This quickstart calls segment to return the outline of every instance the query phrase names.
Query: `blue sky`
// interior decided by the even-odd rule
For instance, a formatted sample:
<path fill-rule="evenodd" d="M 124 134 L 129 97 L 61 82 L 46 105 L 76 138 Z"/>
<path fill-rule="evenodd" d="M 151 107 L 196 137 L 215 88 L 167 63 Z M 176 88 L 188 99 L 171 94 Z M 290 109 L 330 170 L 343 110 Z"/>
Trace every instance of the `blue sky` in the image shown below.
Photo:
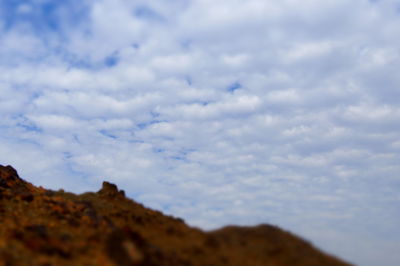
<path fill-rule="evenodd" d="M 25 1 L 5 0 L 0 5 L 0 164 L 15 166 L 22 177 L 37 185 L 77 192 L 98 190 L 103 179 L 114 182 L 136 200 L 166 213 L 182 217 L 190 224 L 208 229 L 230 224 L 276 224 L 308 239 L 323 249 L 360 265 L 398 265 L 400 236 L 400 100 L 400 1 L 335 0 L 315 1 L 220 0 L 124 1 L 120 0 L 66 1 L 38 0 Z"/>

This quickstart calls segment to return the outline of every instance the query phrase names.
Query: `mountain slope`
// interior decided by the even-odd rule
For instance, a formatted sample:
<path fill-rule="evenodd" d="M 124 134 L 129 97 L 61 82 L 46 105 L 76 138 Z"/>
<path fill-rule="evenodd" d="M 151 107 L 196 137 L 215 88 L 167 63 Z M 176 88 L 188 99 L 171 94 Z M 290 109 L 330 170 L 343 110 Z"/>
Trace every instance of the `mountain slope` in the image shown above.
<path fill-rule="evenodd" d="M 61 191 L 54 191 L 34 186 L 20 178 L 12 166 L 0 166 L 0 265 L 128 265 L 251 265 L 350 265 L 337 259 L 322 253 L 303 240 L 274 226 L 268 225 L 261 225 L 254 227 L 244 227 L 230 226 L 209 233 L 187 226 L 182 219 L 166 216 L 159 212 L 147 208 L 125 197 L 124 193 L 114 185 L 104 181 L 101 190 L 95 193 L 90 192 L 78 195 Z"/>

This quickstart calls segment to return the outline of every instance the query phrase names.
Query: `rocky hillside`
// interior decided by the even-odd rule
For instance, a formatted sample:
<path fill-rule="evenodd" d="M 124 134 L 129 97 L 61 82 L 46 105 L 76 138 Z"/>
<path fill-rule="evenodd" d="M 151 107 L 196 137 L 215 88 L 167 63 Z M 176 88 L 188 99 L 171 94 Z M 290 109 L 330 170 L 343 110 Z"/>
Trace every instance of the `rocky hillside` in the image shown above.
<path fill-rule="evenodd" d="M 35 186 L 21 179 L 12 166 L 0 166 L 0 265 L 110 265 L 158 265 L 236 265 L 240 266 L 275 265 L 350 265 L 337 259 L 322 253 L 307 242 L 292 234 L 270 225 L 262 225 L 254 227 L 229 226 L 212 232 L 206 232 L 187 226 L 182 219 L 166 216 L 159 212 L 149 209 L 125 196 L 124 192 L 106 181 L 98 192 L 89 192 L 79 195 L 68 193 L 62 190 L 54 191 Z"/>

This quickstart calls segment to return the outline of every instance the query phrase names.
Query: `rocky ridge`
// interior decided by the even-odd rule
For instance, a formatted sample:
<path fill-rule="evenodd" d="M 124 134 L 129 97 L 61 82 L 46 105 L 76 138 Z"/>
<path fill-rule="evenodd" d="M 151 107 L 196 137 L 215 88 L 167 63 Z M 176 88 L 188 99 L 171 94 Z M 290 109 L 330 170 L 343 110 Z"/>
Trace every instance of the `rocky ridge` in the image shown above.
<path fill-rule="evenodd" d="M 103 182 L 102 188 L 97 192 L 89 192 L 77 195 L 60 190 L 54 191 L 35 186 L 20 178 L 13 167 L 0 165 L 0 265 L 58 265 L 102 265 L 107 266 L 150 265 L 188 265 L 236 265 L 240 266 L 275 265 L 350 265 L 342 261 L 319 251 L 309 243 L 290 233 L 270 225 L 261 225 L 254 227 L 229 226 L 215 231 L 207 232 L 187 226 L 182 219 L 164 215 L 160 212 L 149 209 L 125 196 L 124 192 L 111 183 Z"/>

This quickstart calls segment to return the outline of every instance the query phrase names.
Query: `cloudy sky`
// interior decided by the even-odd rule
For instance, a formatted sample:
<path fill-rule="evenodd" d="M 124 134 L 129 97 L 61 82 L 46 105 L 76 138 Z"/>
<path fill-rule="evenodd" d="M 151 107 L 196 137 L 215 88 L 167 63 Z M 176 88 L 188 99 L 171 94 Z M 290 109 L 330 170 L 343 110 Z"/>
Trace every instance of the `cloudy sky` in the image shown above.
<path fill-rule="evenodd" d="M 276 224 L 304 237 L 323 249 L 359 265 L 398 265 L 400 261 L 400 84 L 400 0 L 213 0 L 155 0 L 151 1 L 101 0 L 71 1 L 41 0 L 3 0 L 0 4 L 0 164 L 14 166 L 23 178 L 37 185 L 77 192 L 98 190 L 103 179 L 115 183 L 137 201 L 171 215 L 183 217 L 190 225 L 211 229 L 228 224 L 252 225 L 262 223 Z"/>

